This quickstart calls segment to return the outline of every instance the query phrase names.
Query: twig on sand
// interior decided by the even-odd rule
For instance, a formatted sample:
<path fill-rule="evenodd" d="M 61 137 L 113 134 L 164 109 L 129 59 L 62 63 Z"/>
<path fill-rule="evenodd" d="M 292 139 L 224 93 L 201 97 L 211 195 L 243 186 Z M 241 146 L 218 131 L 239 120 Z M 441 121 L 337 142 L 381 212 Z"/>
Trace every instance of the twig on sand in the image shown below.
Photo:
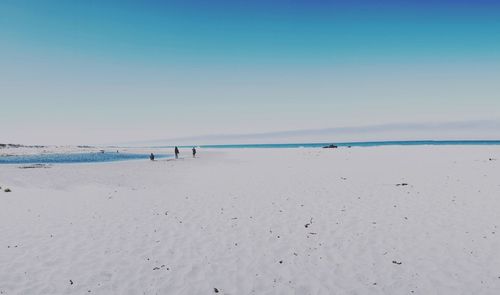
<path fill-rule="evenodd" d="M 312 225 L 313 221 L 313 220 L 312 216 L 310 219 L 310 222 L 304 225 L 306 229 L 307 228 L 311 225 Z"/>

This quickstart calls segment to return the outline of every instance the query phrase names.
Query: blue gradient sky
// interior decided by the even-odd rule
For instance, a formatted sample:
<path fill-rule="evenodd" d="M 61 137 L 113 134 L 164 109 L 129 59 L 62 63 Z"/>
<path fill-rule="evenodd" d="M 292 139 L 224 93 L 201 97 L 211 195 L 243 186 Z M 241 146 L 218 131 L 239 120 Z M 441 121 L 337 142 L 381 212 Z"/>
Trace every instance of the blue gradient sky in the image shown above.
<path fill-rule="evenodd" d="M 0 142 L 43 143 L 108 143 L 214 134 L 236 134 L 406 123 L 473 122 L 484 120 L 500 120 L 500 1 L 494 1 L 391 1 L 49 1 L 2 0 L 0 6 Z M 472 133 L 453 132 L 453 137 L 500 138 L 487 127 L 483 132 L 480 128 Z M 444 131 L 433 135 L 447 140 L 451 135 Z M 416 140 L 426 134 L 415 133 Z M 405 131 L 404 138 L 412 137 Z"/>

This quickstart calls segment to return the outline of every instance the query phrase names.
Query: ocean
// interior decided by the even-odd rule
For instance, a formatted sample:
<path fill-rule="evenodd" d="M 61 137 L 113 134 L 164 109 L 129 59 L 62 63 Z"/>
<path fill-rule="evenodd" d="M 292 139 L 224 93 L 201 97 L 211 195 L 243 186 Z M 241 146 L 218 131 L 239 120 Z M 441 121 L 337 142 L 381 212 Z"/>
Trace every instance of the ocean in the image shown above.
<path fill-rule="evenodd" d="M 430 145 L 442 146 L 443 145 L 455 145 L 453 146 L 462 145 L 500 145 L 500 140 L 420 140 L 418 141 L 380 141 L 358 142 L 333 142 L 311 143 L 297 143 L 275 144 L 236 144 L 214 145 L 196 145 L 197 147 L 204 148 L 278 148 L 321 148 L 333 144 L 339 147 L 365 147 L 388 146 L 407 146 Z M 163 148 L 173 148 L 173 146 L 159 146 Z M 184 148 L 188 148 L 193 146 L 178 146 Z"/>

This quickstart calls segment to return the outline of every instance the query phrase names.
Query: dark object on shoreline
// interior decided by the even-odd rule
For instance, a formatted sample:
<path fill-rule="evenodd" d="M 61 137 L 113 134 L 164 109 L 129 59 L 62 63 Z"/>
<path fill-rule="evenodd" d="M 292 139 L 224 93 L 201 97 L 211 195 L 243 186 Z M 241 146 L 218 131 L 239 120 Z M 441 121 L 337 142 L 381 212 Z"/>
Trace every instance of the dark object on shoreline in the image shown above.
<path fill-rule="evenodd" d="M 327 146 L 322 147 L 325 148 L 338 148 L 338 146 L 333 144 L 331 144 Z"/>
<path fill-rule="evenodd" d="M 154 161 L 155 158 L 153 153 L 151 153 L 150 156 L 150 160 L 153 161 Z"/>
<path fill-rule="evenodd" d="M 195 147 L 192 148 L 192 153 L 194 159 L 196 156 L 196 152 L 197 152 Z"/>
<path fill-rule="evenodd" d="M 219 290 L 216 288 L 214 288 L 214 292 L 217 293 L 219 293 Z"/>
<path fill-rule="evenodd" d="M 7 188 L 3 191 L 6 192 L 10 192 L 12 191 L 8 188 Z"/>
<path fill-rule="evenodd" d="M 401 184 L 396 184 L 396 186 L 406 186 L 409 184 L 407 183 L 399 183 Z"/>
<path fill-rule="evenodd" d="M 402 263 L 403 262 L 399 262 L 395 260 L 393 260 L 392 263 L 394 264 L 401 265 Z"/>
<path fill-rule="evenodd" d="M 178 147 L 176 145 L 174 149 L 175 157 L 177 159 L 178 159 L 179 151 Z"/>
<path fill-rule="evenodd" d="M 0 148 L 19 148 L 23 147 L 32 148 L 43 148 L 46 146 L 38 145 L 31 145 L 13 144 L 0 144 Z"/>
<path fill-rule="evenodd" d="M 46 164 L 34 164 L 32 165 L 21 166 L 18 168 L 22 169 L 26 169 L 43 168 L 51 168 L 51 166 Z"/>

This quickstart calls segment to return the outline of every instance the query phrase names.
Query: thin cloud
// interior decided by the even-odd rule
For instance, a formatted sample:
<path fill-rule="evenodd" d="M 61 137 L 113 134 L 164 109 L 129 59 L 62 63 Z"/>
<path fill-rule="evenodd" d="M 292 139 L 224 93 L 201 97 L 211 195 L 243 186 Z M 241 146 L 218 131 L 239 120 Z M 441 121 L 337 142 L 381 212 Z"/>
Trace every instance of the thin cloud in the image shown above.
<path fill-rule="evenodd" d="M 382 124 L 366 126 L 348 126 L 318 129 L 287 130 L 285 131 L 239 134 L 214 134 L 163 139 L 135 142 L 131 142 L 131 144 L 210 144 L 215 143 L 219 144 L 232 143 L 258 143 L 302 141 L 318 140 L 328 142 L 332 140 L 398 140 L 421 139 L 500 139 L 500 119 L 497 120 L 485 120 L 442 122 L 414 123 L 400 123 Z"/>

